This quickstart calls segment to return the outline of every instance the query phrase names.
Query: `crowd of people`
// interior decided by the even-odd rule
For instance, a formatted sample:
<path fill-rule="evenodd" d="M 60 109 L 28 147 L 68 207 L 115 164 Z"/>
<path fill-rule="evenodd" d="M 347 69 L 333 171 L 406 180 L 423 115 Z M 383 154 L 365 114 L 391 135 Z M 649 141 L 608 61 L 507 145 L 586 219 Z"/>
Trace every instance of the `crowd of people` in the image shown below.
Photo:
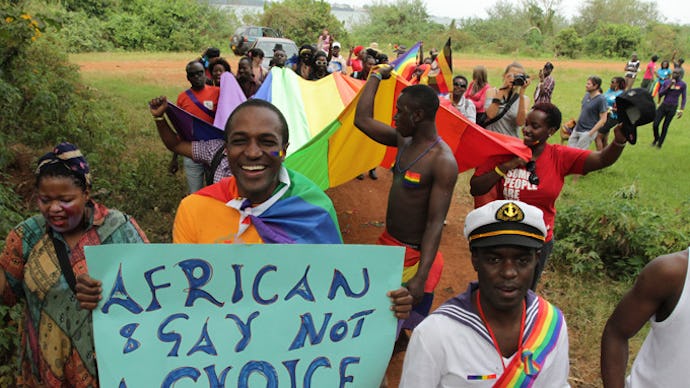
<path fill-rule="evenodd" d="M 563 313 L 536 293 L 538 282 L 554 245 L 555 205 L 568 175 L 582 175 L 613 165 L 619 158 L 630 140 L 625 127 L 636 124 L 618 116 L 616 98 L 632 88 L 641 63 L 634 54 L 620 77 L 613 77 L 610 89 L 604 94 L 600 76 L 587 77 L 580 114 L 567 146 L 549 143 L 549 138 L 561 129 L 562 113 L 551 101 L 555 86 L 553 63 L 547 62 L 540 71 L 532 102 L 526 92 L 532 80 L 520 62 L 507 64 L 501 80 L 491 87 L 485 66 L 474 67 L 471 79 L 457 74 L 447 96 L 421 82 L 436 65 L 437 50 L 408 72 L 408 83 L 396 100 L 395 127 L 374 119 L 374 99 L 380 84 L 393 75 L 387 55 L 375 45 L 353 47 L 344 59 L 341 45 L 325 28 L 315 44 L 301 45 L 297 56 L 288 59 L 281 45 L 275 46 L 270 66 L 287 67 L 306 80 L 319 80 L 336 71 L 365 81 L 355 111 L 355 126 L 374 141 L 397 149 L 386 213 L 386 227 L 377 244 L 405 247 L 402 287 L 389 292 L 393 312 L 403 327 L 397 340 L 404 347 L 409 334 L 400 387 L 516 386 L 516 381 L 535 387 L 569 387 L 568 331 Z M 89 164 L 76 146 L 63 142 L 37 161 L 36 184 L 40 214 L 25 220 L 9 233 L 0 261 L 0 290 L 7 305 L 25 300 L 20 386 L 98 386 L 90 312 L 101 300 L 102 284 L 89 276 L 84 257 L 84 246 L 117 243 L 148 243 L 146 236 L 132 217 L 99 204 L 90 197 L 91 184 Z M 271 71 L 263 66 L 264 52 L 254 48 L 238 60 L 234 77 L 248 100 L 234 110 L 225 124 L 223 140 L 184 141 L 166 119 L 167 97 L 157 97 L 148 104 L 161 141 L 176 155 L 182 155 L 190 194 L 181 201 L 172 227 L 174 243 L 343 243 L 331 199 L 304 176 L 283 166 L 290 133 L 284 114 L 267 100 L 251 99 Z M 628 357 L 627 342 L 650 317 L 654 325 L 627 379 L 630 386 L 684 386 L 687 377 L 681 355 L 690 343 L 687 319 L 688 250 L 656 258 L 642 272 L 636 284 L 615 309 L 602 337 L 602 378 L 606 387 L 623 386 Z M 452 151 L 438 133 L 435 121 L 441 98 L 447 98 L 466 120 L 493 132 L 520 139 L 532 152 L 529 160 L 505 155 L 479 161 L 469 186 L 477 207 L 466 216 L 465 231 L 477 280 L 432 313 L 433 296 L 444 266 L 439 246 L 456 183 L 458 167 Z M 215 116 L 223 73 L 232 73 L 232 65 L 211 47 L 202 56 L 189 62 L 185 69 L 190 88 L 177 95 L 178 107 L 211 124 Z M 681 60 L 675 61 L 672 72 L 666 59 L 656 70 L 656 55 L 647 66 L 642 85 L 660 97 L 654 124 L 654 145 L 661 148 L 673 116 L 680 118 L 687 99 Z M 288 198 L 298 195 L 325 205 L 320 212 L 290 211 Z M 296 225 L 308 219 L 291 239 L 275 231 L 285 224 Z M 279 207 L 283 210 L 266 223 L 261 218 Z M 175 155 L 169 169 L 176 172 L 178 165 Z M 394 54 L 403 55 L 406 49 L 399 45 Z"/>

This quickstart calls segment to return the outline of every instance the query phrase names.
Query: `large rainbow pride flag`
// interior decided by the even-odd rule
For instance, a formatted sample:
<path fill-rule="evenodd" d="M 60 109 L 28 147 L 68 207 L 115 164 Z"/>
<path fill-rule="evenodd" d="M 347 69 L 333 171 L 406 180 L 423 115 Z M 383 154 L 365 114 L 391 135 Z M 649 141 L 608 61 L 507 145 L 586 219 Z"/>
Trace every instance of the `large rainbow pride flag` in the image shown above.
<path fill-rule="evenodd" d="M 253 98 L 259 98 L 269 101 L 278 107 L 287 119 L 290 133 L 290 144 L 285 162 L 286 166 L 306 176 L 323 189 L 340 185 L 377 166 L 391 167 L 397 150 L 376 143 L 354 126 L 354 118 L 359 92 L 365 82 L 336 73 L 317 81 L 306 81 L 289 69 L 273 68 L 269 75 Z M 519 139 L 488 131 L 467 120 L 444 98 L 440 98 L 441 104 L 436 119 L 438 133 L 454 152 L 460 172 L 476 167 L 489 157 L 505 154 L 513 154 L 527 160 L 531 157 L 531 151 Z M 393 119 L 397 97 L 409 83 L 395 72 L 394 77 L 381 83 L 375 99 L 374 114 L 375 119 L 393 126 Z M 239 85 L 231 80 L 226 82 L 221 79 L 221 93 L 216 116 L 216 132 L 224 127 L 230 113 L 242 100 L 237 91 Z M 197 121 L 183 117 L 181 121 L 194 122 L 197 127 L 203 125 Z"/>
<path fill-rule="evenodd" d="M 316 81 L 305 80 L 290 69 L 274 67 L 253 97 L 271 102 L 285 115 L 289 128 L 289 142 L 288 155 L 296 152 L 331 123 L 355 97 L 365 82 L 345 75 L 338 72 Z"/>
<path fill-rule="evenodd" d="M 391 168 L 397 149 L 384 146 L 372 140 L 354 126 L 354 116 L 359 96 L 356 96 L 338 116 L 313 138 L 294 153 L 289 153 L 285 163 L 288 167 L 300 172 L 312 180 L 323 189 L 339 185 L 351 180 L 361 173 L 380 165 L 386 168 Z M 513 154 L 526 160 L 531 157 L 531 150 L 519 139 L 488 131 L 469 121 L 458 112 L 447 99 L 441 98 L 441 106 L 437 112 L 436 121 L 438 133 L 453 151 L 458 164 L 459 173 L 476 167 L 489 157 L 504 154 Z M 400 76 L 396 76 L 381 82 L 374 103 L 374 118 L 382 122 L 392 125 L 397 98 L 401 92 L 409 83 Z"/>

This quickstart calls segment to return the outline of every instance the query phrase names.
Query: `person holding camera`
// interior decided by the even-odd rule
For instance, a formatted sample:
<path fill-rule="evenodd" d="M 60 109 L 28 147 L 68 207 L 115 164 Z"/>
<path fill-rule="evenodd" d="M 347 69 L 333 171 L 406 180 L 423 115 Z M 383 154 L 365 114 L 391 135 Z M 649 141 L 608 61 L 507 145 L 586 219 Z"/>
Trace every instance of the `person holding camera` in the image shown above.
<path fill-rule="evenodd" d="M 487 118 L 483 125 L 487 129 L 492 131 L 519 138 L 519 128 L 525 124 L 525 120 L 530 103 L 530 98 L 524 94 L 530 83 L 529 77 L 526 73 L 524 68 L 519 62 L 513 62 L 507 66 L 503 76 L 503 85 L 499 88 L 492 88 L 487 91 L 485 105 Z"/>
<path fill-rule="evenodd" d="M 546 62 L 542 69 L 539 72 L 539 82 L 535 90 L 534 98 L 535 104 L 540 103 L 551 103 L 551 99 L 553 91 L 555 87 L 555 81 L 551 74 L 553 70 L 554 66 L 551 62 Z"/>

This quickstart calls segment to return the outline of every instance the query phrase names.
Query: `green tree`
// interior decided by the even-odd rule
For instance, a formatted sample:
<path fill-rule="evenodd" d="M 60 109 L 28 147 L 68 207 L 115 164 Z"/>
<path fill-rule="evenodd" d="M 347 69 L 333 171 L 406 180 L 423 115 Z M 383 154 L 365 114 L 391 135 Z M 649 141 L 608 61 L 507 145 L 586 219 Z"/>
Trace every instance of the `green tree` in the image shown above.
<path fill-rule="evenodd" d="M 583 42 L 575 28 L 569 27 L 558 32 L 555 39 L 555 48 L 557 56 L 565 56 L 571 58 L 576 58 L 582 49 Z"/>
<path fill-rule="evenodd" d="M 41 8 L 55 19 L 61 21 L 61 27 L 55 34 L 65 45 L 67 52 L 78 52 L 101 51 L 112 49 L 166 51 L 199 51 L 208 46 L 224 46 L 239 23 L 234 13 L 220 10 L 205 3 L 193 0 L 96 0 L 68 0 L 61 3 L 42 4 Z"/>
<path fill-rule="evenodd" d="M 514 53 L 526 47 L 528 39 L 532 39 L 532 43 L 537 43 L 540 32 L 533 35 L 533 29 L 524 10 L 508 1 L 502 0 L 496 3 L 493 7 L 487 10 L 489 17 L 485 19 L 472 18 L 463 20 L 463 30 L 473 35 L 479 44 L 475 48 L 485 52 Z"/>
<path fill-rule="evenodd" d="M 279 29 L 286 37 L 295 41 L 298 45 L 305 44 L 315 44 L 324 27 L 342 44 L 347 44 L 349 40 L 347 32 L 342 24 L 331 12 L 331 5 L 325 1 L 309 0 L 286 0 L 282 2 L 272 2 L 264 4 L 264 11 L 260 18 L 260 24 Z"/>
<path fill-rule="evenodd" d="M 524 8 L 531 26 L 538 28 L 542 35 L 552 35 L 554 31 L 554 21 L 556 14 L 556 9 L 560 4 L 561 0 L 523 0 Z"/>
<path fill-rule="evenodd" d="M 426 10 L 424 3 L 420 0 L 399 0 L 393 4 L 377 4 L 369 6 L 369 20 L 354 27 L 352 34 L 356 41 L 361 43 L 378 42 L 392 42 L 410 45 L 420 40 L 424 41 L 425 47 L 436 47 L 440 49 L 447 39 L 446 29 L 440 24 L 433 22 Z"/>
<path fill-rule="evenodd" d="M 116 0 L 62 0 L 61 3 L 63 5 L 64 9 L 70 12 L 83 12 L 90 17 L 104 18 L 107 14 L 107 12 L 117 6 Z"/>
<path fill-rule="evenodd" d="M 622 24 L 600 23 L 594 32 L 588 35 L 585 39 L 585 47 L 588 54 L 598 55 L 603 55 L 607 57 L 629 57 L 639 44 L 641 39 L 641 31 L 639 27 Z"/>
<path fill-rule="evenodd" d="M 647 32 L 641 43 L 642 49 L 639 50 L 647 53 L 659 55 L 662 60 L 666 59 L 670 60 L 674 50 L 678 51 L 677 59 L 684 56 L 687 58 L 690 52 L 690 40 L 687 39 L 690 34 L 690 26 L 678 26 L 662 24 L 654 24 L 648 28 Z"/>
<path fill-rule="evenodd" d="M 586 0 L 580 9 L 580 14 L 575 19 L 573 25 L 583 36 L 593 33 L 596 29 L 599 23 L 606 24 L 622 24 L 639 27 L 643 28 L 659 20 L 659 14 L 655 2 L 642 0 L 640 1 L 616 0 Z"/>

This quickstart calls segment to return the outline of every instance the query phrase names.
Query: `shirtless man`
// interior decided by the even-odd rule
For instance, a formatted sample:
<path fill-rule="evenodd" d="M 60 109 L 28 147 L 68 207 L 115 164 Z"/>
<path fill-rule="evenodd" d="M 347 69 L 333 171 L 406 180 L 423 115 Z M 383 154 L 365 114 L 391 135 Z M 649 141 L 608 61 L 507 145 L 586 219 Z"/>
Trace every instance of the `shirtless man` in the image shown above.
<path fill-rule="evenodd" d="M 396 103 L 397 112 L 394 117 L 396 129 L 373 118 L 374 97 L 382 79 L 389 79 L 392 67 L 384 66 L 373 71 L 363 89 L 356 110 L 355 125 L 370 138 L 384 145 L 398 147 L 398 154 L 393 171 L 394 176 L 389 195 L 386 219 L 386 230 L 379 239 L 379 244 L 406 246 L 403 280 L 414 299 L 415 312 L 424 316 L 428 315 L 433 297 L 433 290 L 440 277 L 443 261 L 438 251 L 444 220 L 448 211 L 458 172 L 457 164 L 450 149 L 436 132 L 435 117 L 439 104 L 438 97 L 432 89 L 424 85 L 416 85 L 404 88 Z M 412 328 L 417 323 L 412 321 L 405 327 Z"/>
<path fill-rule="evenodd" d="M 688 266 L 688 250 L 681 251 L 661 256 L 648 263 L 640 273 L 633 287 L 621 300 L 606 324 L 601 343 L 601 371 L 604 387 L 687 387 L 690 373 L 687 367 L 688 349 L 690 349 L 690 274 Z M 632 366 L 629 377 L 625 378 L 629 355 L 628 342 L 631 337 L 635 336 L 648 320 L 651 328 Z"/>

